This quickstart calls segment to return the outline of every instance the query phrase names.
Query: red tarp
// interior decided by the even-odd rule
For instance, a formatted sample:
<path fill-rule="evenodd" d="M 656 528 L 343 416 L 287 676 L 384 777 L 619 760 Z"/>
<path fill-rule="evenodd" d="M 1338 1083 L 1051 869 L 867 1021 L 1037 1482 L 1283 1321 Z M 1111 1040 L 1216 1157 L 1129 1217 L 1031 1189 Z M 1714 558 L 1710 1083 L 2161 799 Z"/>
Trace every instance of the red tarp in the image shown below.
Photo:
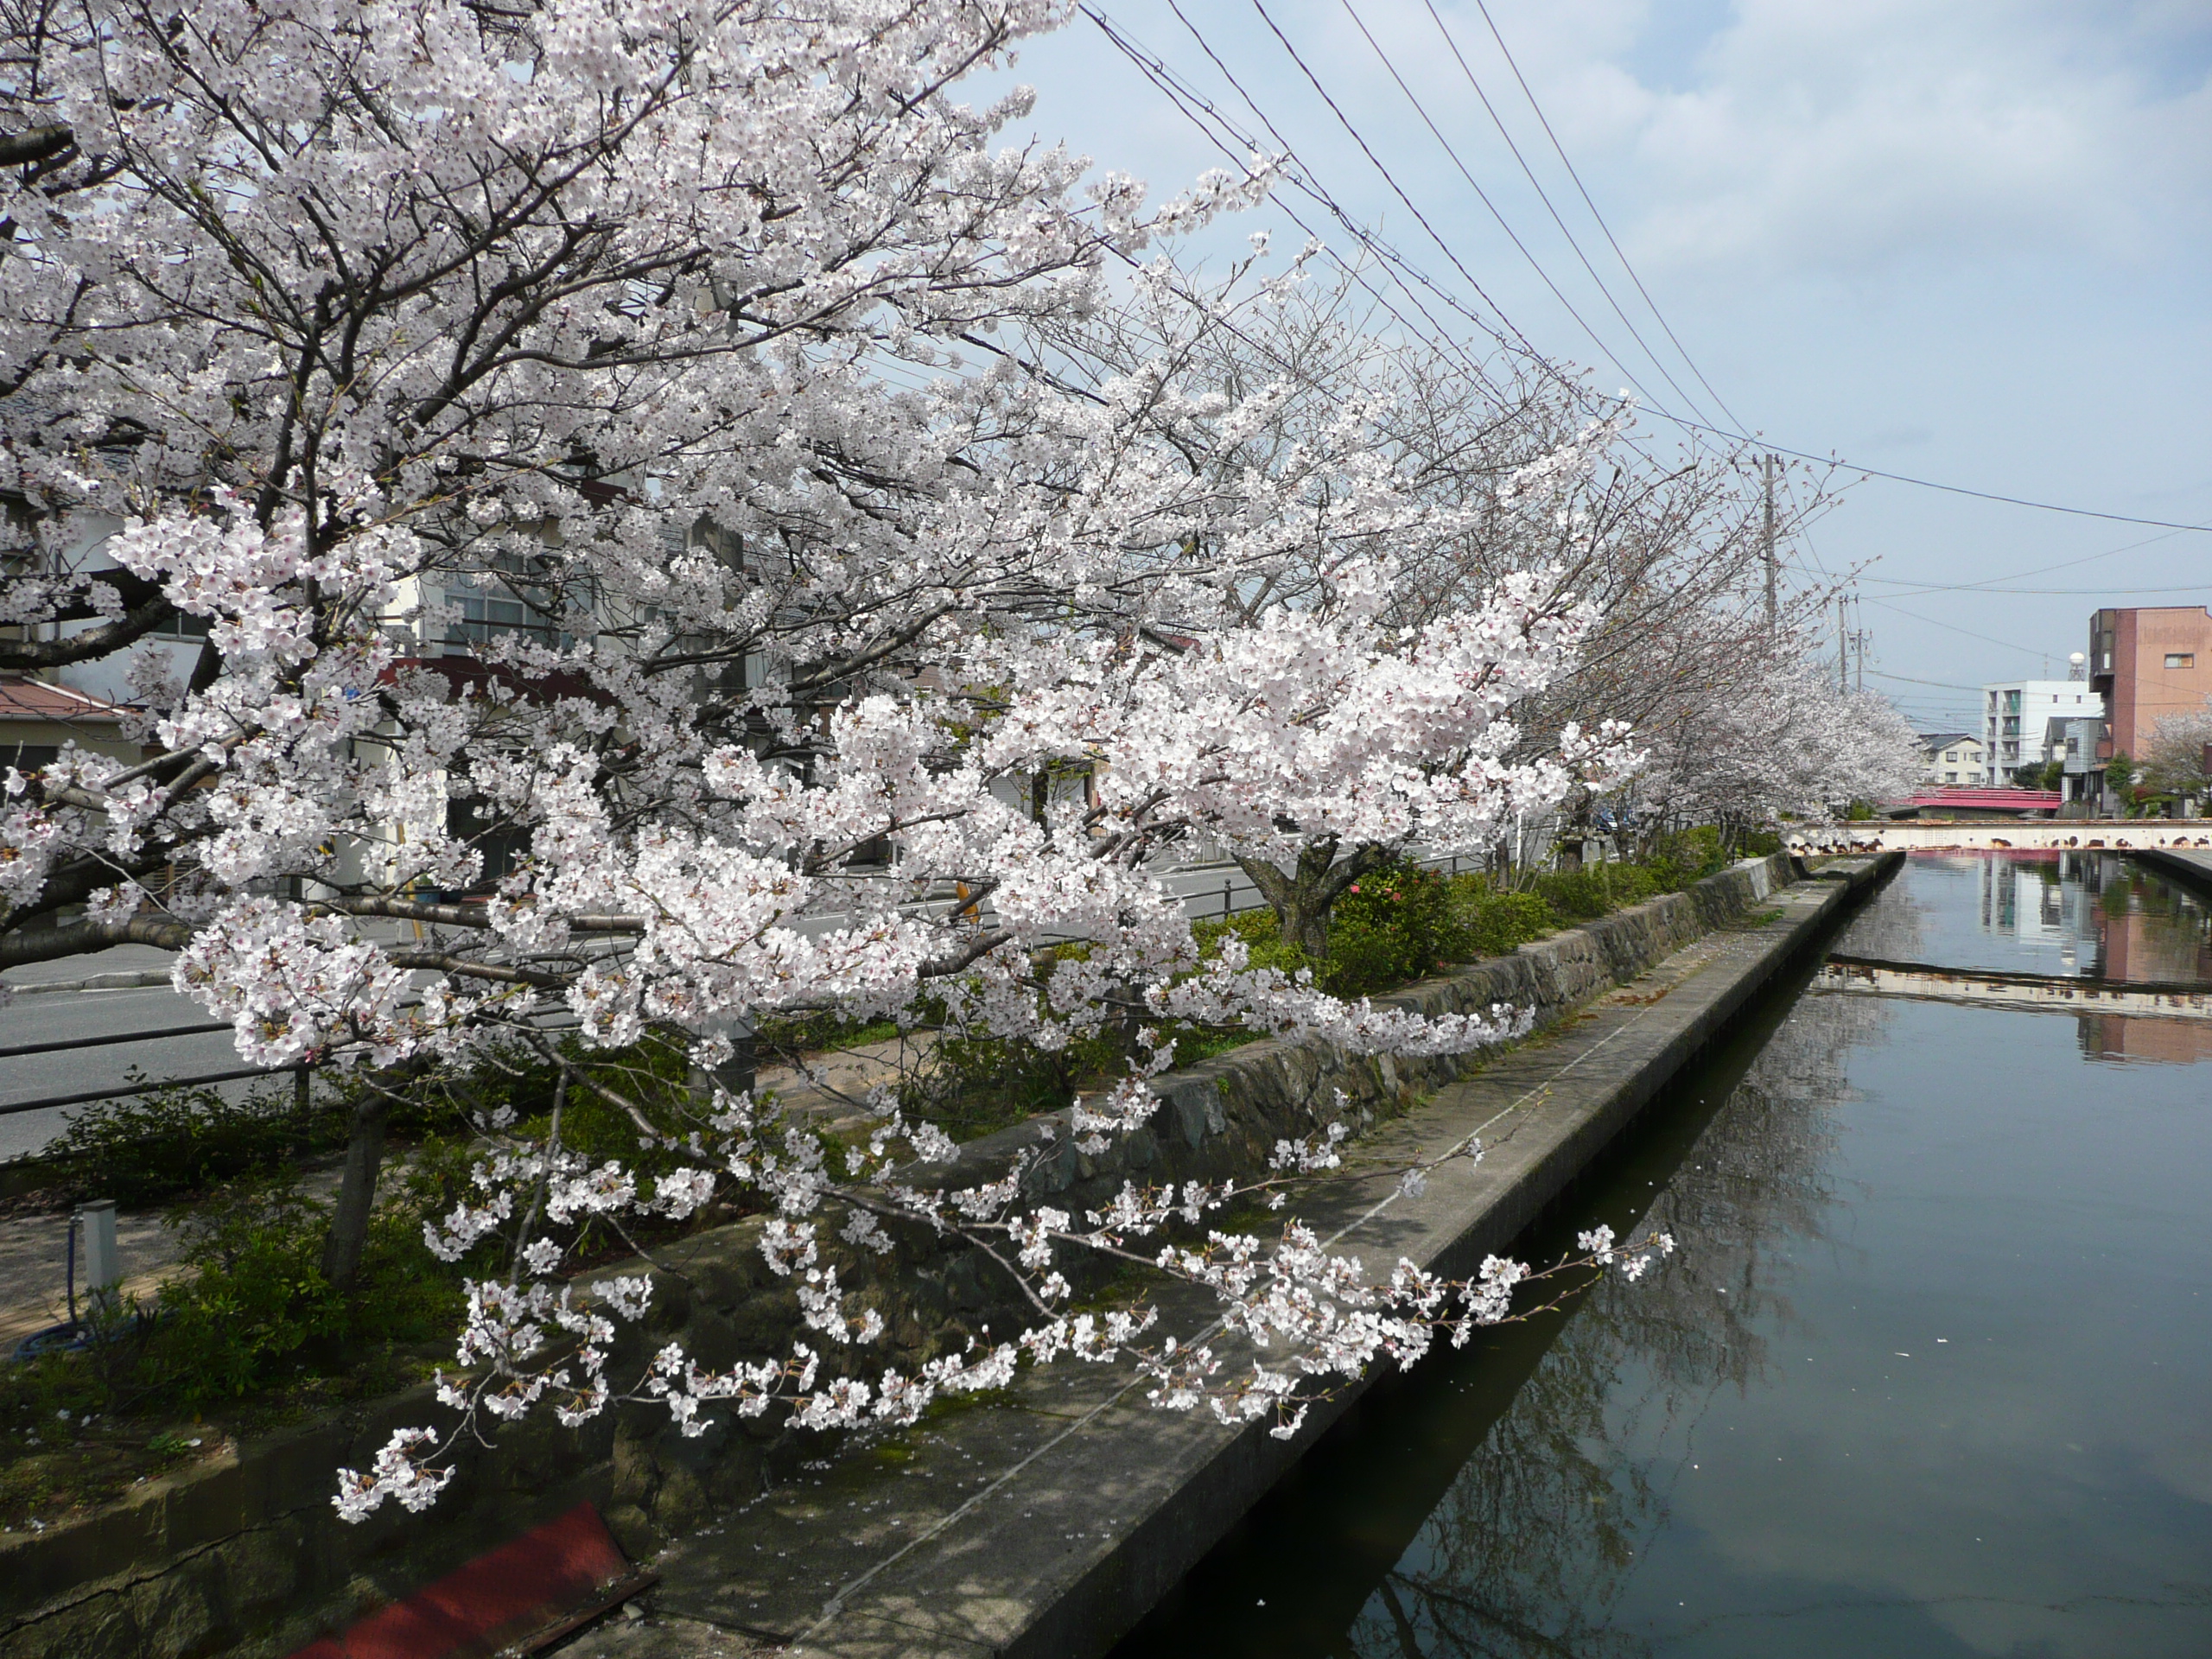
<path fill-rule="evenodd" d="M 607 1592 L 632 1580 L 632 1570 L 593 1506 L 588 1502 L 476 1559 L 410 1597 L 296 1651 L 292 1659 L 478 1659 L 588 1611 L 611 1605 Z"/>

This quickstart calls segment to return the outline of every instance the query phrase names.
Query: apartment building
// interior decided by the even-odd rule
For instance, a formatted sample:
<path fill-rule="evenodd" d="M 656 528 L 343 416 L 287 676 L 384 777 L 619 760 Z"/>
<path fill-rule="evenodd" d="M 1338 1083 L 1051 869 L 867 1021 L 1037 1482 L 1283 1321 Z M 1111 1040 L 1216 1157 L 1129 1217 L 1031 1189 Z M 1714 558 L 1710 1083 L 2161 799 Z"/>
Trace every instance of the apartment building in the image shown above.
<path fill-rule="evenodd" d="M 1991 788 L 2012 785 L 2020 771 L 2041 766 L 2048 760 L 2047 738 L 2051 721 L 2095 718 L 2102 715 L 2104 699 L 2087 680 L 2026 680 L 1983 685 L 1982 771 L 1977 781 Z"/>

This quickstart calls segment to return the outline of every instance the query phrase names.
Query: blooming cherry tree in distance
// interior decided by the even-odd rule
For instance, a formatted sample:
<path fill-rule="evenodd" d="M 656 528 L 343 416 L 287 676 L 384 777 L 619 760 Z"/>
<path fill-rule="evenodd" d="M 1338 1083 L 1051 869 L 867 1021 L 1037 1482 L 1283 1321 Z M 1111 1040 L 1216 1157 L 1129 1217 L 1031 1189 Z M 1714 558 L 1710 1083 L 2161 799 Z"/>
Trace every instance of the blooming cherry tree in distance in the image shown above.
<path fill-rule="evenodd" d="M 1646 810 L 1661 822 L 1719 824 L 1727 834 L 1790 823 L 1818 827 L 1842 817 L 1853 802 L 1892 800 L 1910 792 L 1921 770 L 1913 731 L 1891 702 L 1876 694 L 1846 690 L 1832 680 L 1833 670 L 1798 654 L 1763 655 L 1742 658 L 1735 671 L 1677 686 L 1669 703 L 1643 727 L 1651 752 L 1635 788 Z"/>
<path fill-rule="evenodd" d="M 1287 1144 L 1262 1181 L 1122 1198 L 1087 1218 L 1027 1205 L 1016 1180 L 944 1193 L 901 1187 L 896 1172 L 950 1145 L 889 1103 L 841 1169 L 770 1101 L 709 1082 L 682 1115 L 613 1099 L 683 1164 L 654 1177 L 583 1160 L 560 1139 L 561 1101 L 605 1086 L 575 1056 L 660 1039 L 712 1079 L 748 1023 L 771 1016 L 906 1017 L 925 999 L 947 1029 L 1054 1047 L 1107 1028 L 1134 1031 L 1131 1075 L 1074 1117 L 1096 1146 L 1147 1120 L 1180 1020 L 1320 1034 L 1357 1052 L 1454 1052 L 1516 1030 L 1511 1011 L 1435 1020 L 1332 999 L 1228 953 L 1203 965 L 1160 861 L 1194 833 L 1292 868 L 1336 845 L 1478 844 L 1500 823 L 1630 764 L 1624 733 L 1570 731 L 1552 753 L 1518 755 L 1510 710 L 1565 670 L 1591 617 L 1554 573 L 1510 575 L 1477 603 L 1405 627 L 1386 604 L 1402 569 L 1474 534 L 1501 503 L 1535 513 L 1610 441 L 1603 424 L 1459 506 L 1426 494 L 1382 439 L 1383 406 L 1350 398 L 1311 439 L 1232 466 L 1285 391 L 1198 382 L 1165 359 L 1078 383 L 1019 343 L 1121 302 L 1116 283 L 1170 280 L 1151 245 L 1264 194 L 1266 157 L 1165 203 L 1056 148 L 992 148 L 1027 95 L 976 111 L 951 89 L 1065 14 L 1046 0 L 465 3 L 458 0 L 214 0 L 185 8 L 10 0 L 15 60 L 0 87 L 0 487 L 9 500 L 0 670 L 131 660 L 137 760 L 79 749 L 0 778 L 0 969 L 139 942 L 177 949 L 176 982 L 232 1023 L 250 1062 L 352 1068 L 360 1103 L 324 1271 L 344 1286 L 359 1266 L 390 1104 L 417 1080 L 507 1044 L 537 1052 L 560 1076 L 546 1137 L 488 1124 L 475 1195 L 431 1232 L 449 1258 L 506 1239 L 505 1266 L 472 1283 L 450 1404 L 466 1422 L 549 1409 L 578 1423 L 622 1395 L 661 1402 L 690 1433 L 712 1402 L 817 1427 L 910 1421 L 937 1392 L 1001 1383 L 1022 1358 L 1135 1357 L 1165 1403 L 1296 1424 L 1302 1388 L 1505 1315 L 1522 1268 L 1496 1261 L 1471 1282 L 1365 1275 L 1293 1222 L 1279 1245 L 1204 1230 L 1210 1212 L 1332 1166 L 1333 1139 Z M 824 1352 L 880 1338 L 818 1261 L 824 1206 L 864 1245 L 912 1225 L 990 1242 L 1038 1314 L 1019 1338 L 867 1381 L 804 1344 L 709 1372 L 672 1348 L 618 1384 L 608 1356 L 651 1281 L 574 1279 L 567 1246 L 583 1221 L 682 1220 L 738 1189 L 774 1212 L 764 1245 Z M 1146 1315 L 1071 1316 L 1061 1255 L 1141 1242 L 1150 1261 L 1217 1292 L 1234 1326 L 1298 1357 L 1227 1381 L 1209 1351 L 1146 1344 Z M 346 1515 L 435 1497 L 454 1432 L 407 1433 L 340 1493 Z M 180 627 L 205 639 L 182 672 L 144 642 Z M 1085 777 L 1081 795 L 1030 792 L 1050 775 Z"/>

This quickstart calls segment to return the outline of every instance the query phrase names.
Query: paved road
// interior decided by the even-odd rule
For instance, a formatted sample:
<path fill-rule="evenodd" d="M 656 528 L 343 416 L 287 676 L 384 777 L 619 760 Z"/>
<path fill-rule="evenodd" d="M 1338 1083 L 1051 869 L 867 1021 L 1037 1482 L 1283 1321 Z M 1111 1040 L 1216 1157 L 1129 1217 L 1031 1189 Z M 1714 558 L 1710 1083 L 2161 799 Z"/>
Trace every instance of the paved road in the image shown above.
<path fill-rule="evenodd" d="M 38 992 L 35 986 L 72 983 L 96 976 L 168 972 L 171 956 L 143 946 L 124 946 L 88 957 L 10 970 L 5 978 L 19 993 L 0 1013 L 0 1047 L 41 1042 L 91 1039 L 208 1022 L 204 1008 L 164 986 Z M 188 1079 L 236 1069 L 242 1064 L 226 1032 L 0 1059 L 0 1104 L 129 1084 L 133 1068 L 150 1080 Z M 1195 916 L 1219 915 L 1227 883 L 1229 907 L 1245 910 L 1261 902 L 1256 887 L 1235 867 L 1212 865 L 1174 873 L 1167 879 Z M 0 1162 L 34 1153 L 62 1132 L 69 1108 L 0 1116 Z M 239 1095 L 256 1085 L 242 1081 L 215 1085 L 229 1095 Z"/>
<path fill-rule="evenodd" d="M 191 1037 L 0 1059 L 0 1104 L 126 1084 L 131 1067 L 155 1079 L 234 1070 L 241 1064 L 226 1031 Z M 162 986 L 130 988 L 41 993 L 22 989 L 0 1014 L 0 1046 L 79 1039 L 210 1023 L 210 1017 L 200 1005 Z M 129 947 L 95 957 L 17 971 L 8 977 L 17 987 L 96 975 L 166 969 L 166 957 L 142 947 Z M 62 1131 L 64 1113 L 54 1109 L 0 1117 L 0 1161 L 34 1151 Z"/>

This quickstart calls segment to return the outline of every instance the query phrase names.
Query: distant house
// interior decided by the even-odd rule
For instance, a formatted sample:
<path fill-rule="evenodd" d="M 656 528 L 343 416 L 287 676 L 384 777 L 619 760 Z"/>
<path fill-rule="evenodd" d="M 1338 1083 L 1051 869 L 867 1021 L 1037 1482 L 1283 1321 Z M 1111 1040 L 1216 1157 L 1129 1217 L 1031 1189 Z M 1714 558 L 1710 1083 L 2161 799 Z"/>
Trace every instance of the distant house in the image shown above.
<path fill-rule="evenodd" d="M 1924 780 L 1929 784 L 1959 785 L 1977 784 L 1982 781 L 1985 748 L 1981 739 L 1969 732 L 1952 731 L 1920 734 L 1917 741 L 1923 762 Z"/>
<path fill-rule="evenodd" d="M 136 762 L 141 756 L 140 745 L 125 738 L 122 727 L 127 710 L 105 700 L 72 687 L 19 674 L 0 674 L 0 767 L 13 766 L 26 772 L 54 761 L 65 744 L 73 743 L 79 748 Z"/>

